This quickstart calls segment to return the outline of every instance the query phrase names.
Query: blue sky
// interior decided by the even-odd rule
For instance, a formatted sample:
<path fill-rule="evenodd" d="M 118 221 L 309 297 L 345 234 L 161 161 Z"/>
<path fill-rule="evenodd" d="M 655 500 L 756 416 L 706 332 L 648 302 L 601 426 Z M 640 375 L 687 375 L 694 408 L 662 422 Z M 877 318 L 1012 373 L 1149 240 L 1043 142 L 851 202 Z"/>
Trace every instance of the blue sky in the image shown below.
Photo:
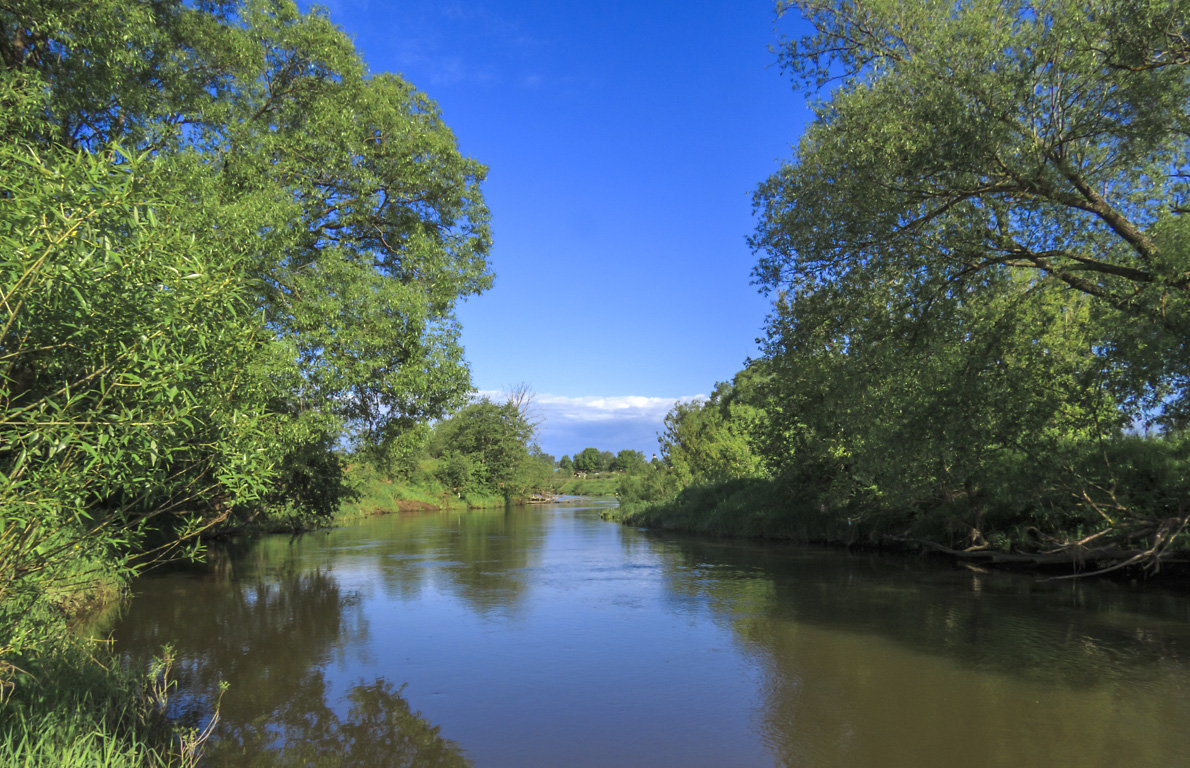
<path fill-rule="evenodd" d="M 372 72 L 398 72 L 438 103 L 463 152 L 490 167 L 483 193 L 492 211 L 494 288 L 458 309 L 476 389 L 491 393 L 525 383 L 535 392 L 542 448 L 559 457 L 590 445 L 607 451 L 633 448 L 652 454 L 663 416 L 673 402 L 711 392 L 716 381 L 729 379 L 756 350 L 769 302 L 749 282 L 755 258 L 745 242 L 753 227 L 751 193 L 790 153 L 810 115 L 769 49 L 783 35 L 797 34 L 797 18 L 775 19 L 770 0 L 687 2 L 660 0 L 560 3 L 555 0 L 333 0 L 323 3 L 333 21 L 353 37 Z"/>

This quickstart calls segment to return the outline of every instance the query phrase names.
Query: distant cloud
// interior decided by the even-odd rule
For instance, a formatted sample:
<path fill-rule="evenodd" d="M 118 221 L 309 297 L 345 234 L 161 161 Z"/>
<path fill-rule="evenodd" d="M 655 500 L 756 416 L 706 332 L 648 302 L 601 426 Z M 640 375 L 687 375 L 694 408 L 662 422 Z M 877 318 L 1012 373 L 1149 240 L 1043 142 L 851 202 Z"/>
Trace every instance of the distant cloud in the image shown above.
<path fill-rule="evenodd" d="M 657 435 L 661 431 L 664 417 L 676 402 L 705 399 L 703 394 L 679 397 L 615 396 L 593 396 L 571 397 L 547 394 L 535 394 L 532 401 L 531 412 L 539 420 L 538 437 L 542 449 L 556 457 L 573 455 L 587 446 L 615 452 L 628 448 L 642 451 L 647 457 L 658 451 Z M 479 392 L 496 401 L 503 399 L 502 392 Z"/>
<path fill-rule="evenodd" d="M 601 421 L 631 419 L 662 419 L 679 398 L 671 398 L 636 396 L 614 396 L 608 397 L 598 396 L 568 397 L 544 394 L 535 397 L 534 402 L 541 407 L 548 410 L 553 417 L 570 421 Z"/>

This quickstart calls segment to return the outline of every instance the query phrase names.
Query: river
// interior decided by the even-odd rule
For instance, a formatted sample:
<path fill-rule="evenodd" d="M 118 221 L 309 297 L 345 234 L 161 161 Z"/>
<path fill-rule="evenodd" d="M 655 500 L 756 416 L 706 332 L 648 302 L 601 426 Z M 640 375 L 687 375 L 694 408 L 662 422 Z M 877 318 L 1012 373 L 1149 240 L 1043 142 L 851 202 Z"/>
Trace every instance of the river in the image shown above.
<path fill-rule="evenodd" d="M 136 657 L 174 648 L 172 715 L 199 726 L 208 722 L 222 680 L 227 686 L 204 762 L 208 766 L 517 766 L 669 766 L 850 768 L 1190 766 L 1190 593 L 1104 582 L 1045 582 L 1023 575 L 981 573 L 925 560 L 647 533 L 601 521 L 596 507 L 561 506 L 381 517 L 302 537 L 269 536 L 212 551 L 209 564 L 143 577 L 110 631 L 118 651 Z"/>

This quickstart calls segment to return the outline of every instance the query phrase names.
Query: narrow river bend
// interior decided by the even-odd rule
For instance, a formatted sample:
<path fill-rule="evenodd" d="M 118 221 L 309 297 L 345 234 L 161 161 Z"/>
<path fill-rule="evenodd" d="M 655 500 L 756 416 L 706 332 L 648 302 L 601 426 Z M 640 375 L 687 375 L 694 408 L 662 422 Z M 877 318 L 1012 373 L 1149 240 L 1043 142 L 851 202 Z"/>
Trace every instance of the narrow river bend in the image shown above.
<path fill-rule="evenodd" d="M 649 534 L 601 521 L 595 507 L 548 507 L 384 517 L 300 537 L 273 536 L 215 551 L 210 565 L 140 579 L 134 599 L 111 628 L 118 651 L 149 655 L 171 643 L 176 659 L 172 714 L 200 725 L 208 719 L 222 680 L 228 684 L 205 766 L 516 766 L 795 766 L 809 768 L 1190 766 L 1190 595 L 1107 583 L 1040 583 L 1030 577 L 972 572 L 917 560 Z"/>

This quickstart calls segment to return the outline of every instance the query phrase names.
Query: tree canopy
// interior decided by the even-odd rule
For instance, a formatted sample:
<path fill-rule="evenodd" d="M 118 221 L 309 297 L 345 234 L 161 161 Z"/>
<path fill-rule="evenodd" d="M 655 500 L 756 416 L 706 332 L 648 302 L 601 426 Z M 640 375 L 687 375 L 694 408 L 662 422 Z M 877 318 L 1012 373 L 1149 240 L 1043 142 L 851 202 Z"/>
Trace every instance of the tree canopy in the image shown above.
<path fill-rule="evenodd" d="M 0 9 L 6 79 L 4 92 L 15 106 L 6 122 L 6 140 L 96 149 L 118 144 L 131 151 L 151 151 L 172 177 L 186 179 L 187 199 L 203 203 L 187 226 L 252 234 L 247 274 L 254 282 L 253 300 L 268 328 L 295 351 L 298 378 L 290 389 L 296 408 L 324 412 L 334 430 L 347 427 L 352 436 L 375 443 L 394 438 L 415 422 L 440 415 L 464 402 L 470 385 L 452 312 L 455 301 L 490 286 L 488 213 L 478 189 L 486 169 L 460 154 L 434 103 L 396 75 L 370 75 L 348 38 L 319 13 L 301 14 L 290 0 L 197 3 L 108 0 L 85 5 L 52 0 Z"/>
<path fill-rule="evenodd" d="M 957 299 L 1012 271 L 1036 290 L 1077 292 L 1092 298 L 1102 322 L 1099 343 L 1130 376 L 1129 397 L 1179 420 L 1190 361 L 1187 352 L 1190 258 L 1187 248 L 1187 137 L 1190 84 L 1187 5 L 1176 0 L 1138 3 L 1008 2 L 985 0 L 964 3 L 873 1 L 840 4 L 811 1 L 780 4 L 779 11 L 798 10 L 815 31 L 781 46 L 781 63 L 810 90 L 832 86 L 790 162 L 763 184 L 755 197 L 760 220 L 752 243 L 762 254 L 755 274 L 763 288 L 793 298 L 827 289 L 845 296 L 884 288 L 895 311 L 924 317 L 938 300 Z"/>
<path fill-rule="evenodd" d="M 424 437 L 425 424 L 466 404 L 471 387 L 454 314 L 455 303 L 490 286 L 488 212 L 479 189 L 487 169 L 463 155 L 433 101 L 397 75 L 369 73 L 350 40 L 320 11 L 302 14 L 292 0 L 94 0 L 0 0 L 0 405 L 0 500 L 7 511 L 0 525 L 0 619 L 19 615 L 84 553 L 99 568 L 226 521 L 271 520 L 273 525 L 304 526 L 328 518 L 346 491 L 339 448 L 361 448 L 402 458 Z M 18 641 L 0 632 L 0 657 Z"/>

